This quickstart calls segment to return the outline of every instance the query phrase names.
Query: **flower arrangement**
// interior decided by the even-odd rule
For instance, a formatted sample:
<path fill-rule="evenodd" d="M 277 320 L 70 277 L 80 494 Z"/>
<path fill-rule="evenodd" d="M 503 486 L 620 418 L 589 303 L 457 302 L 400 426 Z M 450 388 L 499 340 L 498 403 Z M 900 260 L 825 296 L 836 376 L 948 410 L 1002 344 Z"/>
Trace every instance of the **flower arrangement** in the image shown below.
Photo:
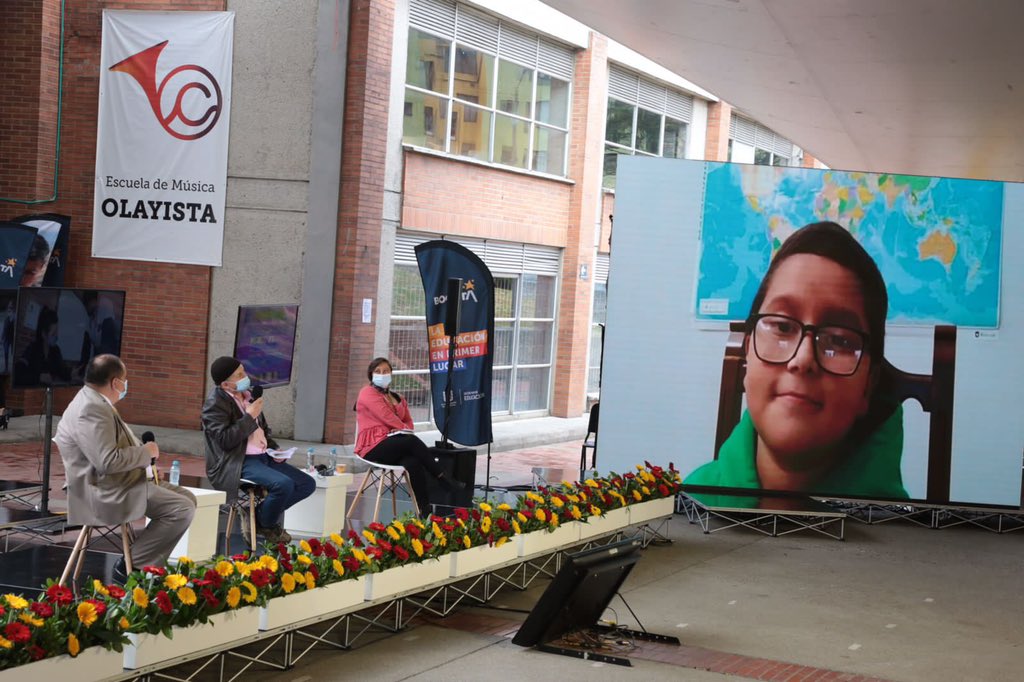
<path fill-rule="evenodd" d="M 636 471 L 526 492 L 510 504 L 478 501 L 472 509 L 457 509 L 451 517 L 432 516 L 426 522 L 408 514 L 389 523 L 370 523 L 361 533 L 349 530 L 346 538 L 334 533 L 328 538 L 303 540 L 290 546 L 279 544 L 256 556 L 245 553 L 198 563 L 181 556 L 173 566 L 145 566 L 131 574 L 123 587 L 86 579 L 77 598 L 71 589 L 50 580 L 35 601 L 16 594 L 0 595 L 0 670 L 65 653 L 76 657 L 83 648 L 96 645 L 121 652 L 130 632 L 171 635 L 173 628 L 208 622 L 214 614 L 249 606 L 266 606 L 269 600 L 371 573 L 439 557 L 450 552 L 485 546 L 500 547 L 518 534 L 554 530 L 566 523 L 585 520 L 628 505 L 673 496 L 681 489 L 681 476 L 671 463 L 667 469 L 644 462 Z"/>

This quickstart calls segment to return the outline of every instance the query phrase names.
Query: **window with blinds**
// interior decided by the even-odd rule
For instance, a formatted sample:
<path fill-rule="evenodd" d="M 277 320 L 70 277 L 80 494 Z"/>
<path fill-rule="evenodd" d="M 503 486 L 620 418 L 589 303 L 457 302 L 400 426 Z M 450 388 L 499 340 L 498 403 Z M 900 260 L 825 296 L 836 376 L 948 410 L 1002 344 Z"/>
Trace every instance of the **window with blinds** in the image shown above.
<path fill-rule="evenodd" d="M 754 148 L 754 164 L 761 165 L 790 166 L 794 164 L 794 146 L 792 142 L 754 121 L 735 114 L 730 119 L 730 161 L 734 160 L 732 143 L 737 142 Z"/>
<path fill-rule="evenodd" d="M 674 158 L 684 158 L 688 125 L 692 122 L 693 97 L 674 90 L 613 64 L 609 64 L 609 94 L 606 122 L 604 168 L 604 187 L 614 189 L 618 156 L 638 154 Z"/>
<path fill-rule="evenodd" d="M 492 413 L 511 414 L 545 411 L 549 408 L 561 251 L 554 248 L 460 237 L 455 241 L 478 255 L 491 270 L 495 283 L 495 334 L 492 343 L 493 360 Z M 389 350 L 394 369 L 393 386 L 408 399 L 414 422 L 429 422 L 432 416 L 424 294 L 414 250 L 416 245 L 438 237 L 404 232 L 396 235 Z"/>
<path fill-rule="evenodd" d="M 575 55 L 573 49 L 460 3 L 443 0 L 411 0 L 403 131 L 403 143 L 450 154 L 562 177 L 566 176 L 571 92 Z"/>

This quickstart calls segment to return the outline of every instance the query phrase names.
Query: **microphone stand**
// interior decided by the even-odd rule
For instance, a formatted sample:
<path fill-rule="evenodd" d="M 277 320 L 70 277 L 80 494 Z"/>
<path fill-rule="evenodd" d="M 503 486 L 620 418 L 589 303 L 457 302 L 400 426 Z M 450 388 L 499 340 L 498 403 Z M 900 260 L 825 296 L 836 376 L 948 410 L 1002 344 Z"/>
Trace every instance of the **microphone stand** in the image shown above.
<path fill-rule="evenodd" d="M 447 375 L 446 376 L 446 384 L 444 392 L 445 399 L 444 406 L 444 425 L 442 431 L 442 447 L 449 449 L 453 449 L 448 438 L 452 401 L 454 401 L 452 385 L 452 381 L 454 364 L 454 357 L 456 345 L 457 330 L 449 330 L 456 333 L 449 334 Z"/>

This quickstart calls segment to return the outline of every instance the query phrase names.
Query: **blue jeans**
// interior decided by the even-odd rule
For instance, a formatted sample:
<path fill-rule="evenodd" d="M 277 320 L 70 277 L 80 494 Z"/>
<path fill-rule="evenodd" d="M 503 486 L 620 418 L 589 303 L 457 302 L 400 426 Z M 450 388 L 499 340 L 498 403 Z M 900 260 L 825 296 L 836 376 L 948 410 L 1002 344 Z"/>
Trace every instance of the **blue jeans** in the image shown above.
<path fill-rule="evenodd" d="M 274 528 L 281 525 L 284 512 L 298 502 L 308 497 L 314 492 L 316 485 L 312 476 L 286 462 L 278 463 L 265 453 L 258 455 L 246 455 L 240 476 L 267 488 L 268 495 L 258 508 L 256 517 L 257 525 L 263 528 Z"/>

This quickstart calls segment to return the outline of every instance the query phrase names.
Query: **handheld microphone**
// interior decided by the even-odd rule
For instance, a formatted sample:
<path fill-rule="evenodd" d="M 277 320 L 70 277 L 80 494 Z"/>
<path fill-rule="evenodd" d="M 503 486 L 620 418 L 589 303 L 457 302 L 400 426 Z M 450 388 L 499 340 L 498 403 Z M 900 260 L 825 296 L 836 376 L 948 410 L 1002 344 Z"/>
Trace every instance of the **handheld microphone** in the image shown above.
<path fill-rule="evenodd" d="M 250 390 L 251 398 L 249 403 L 253 402 L 262 397 L 264 390 L 262 385 L 257 384 L 253 386 Z"/>
<path fill-rule="evenodd" d="M 155 434 L 151 431 L 147 431 L 142 434 L 141 439 L 142 444 L 144 445 L 150 442 L 155 442 Z M 155 465 L 156 462 L 156 458 L 151 458 L 151 466 Z"/>

